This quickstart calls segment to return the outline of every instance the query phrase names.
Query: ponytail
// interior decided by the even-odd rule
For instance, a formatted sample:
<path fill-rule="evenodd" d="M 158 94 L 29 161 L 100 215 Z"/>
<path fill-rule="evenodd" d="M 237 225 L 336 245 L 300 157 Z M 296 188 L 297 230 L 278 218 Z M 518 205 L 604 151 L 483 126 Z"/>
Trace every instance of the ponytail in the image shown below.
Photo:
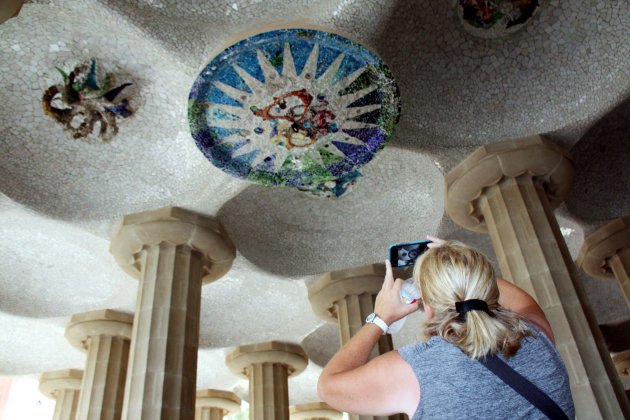
<path fill-rule="evenodd" d="M 521 338 L 532 334 L 527 325 L 519 315 L 501 308 L 498 303 L 499 292 L 492 266 L 486 257 L 478 251 L 455 241 L 428 250 L 420 259 L 414 270 L 414 278 L 422 292 L 423 300 L 434 310 L 434 315 L 424 323 L 423 332 L 426 338 L 437 335 L 458 347 L 471 358 L 479 358 L 487 354 L 502 352 L 508 357 L 518 350 Z"/>

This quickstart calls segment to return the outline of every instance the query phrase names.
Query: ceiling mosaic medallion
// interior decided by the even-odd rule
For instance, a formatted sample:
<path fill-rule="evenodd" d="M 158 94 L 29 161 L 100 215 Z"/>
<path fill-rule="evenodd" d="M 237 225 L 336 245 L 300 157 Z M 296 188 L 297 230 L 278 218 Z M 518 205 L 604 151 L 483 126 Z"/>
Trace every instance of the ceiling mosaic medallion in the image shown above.
<path fill-rule="evenodd" d="M 540 6 L 539 0 L 457 0 L 460 20 L 467 31 L 477 36 L 484 38 L 498 38 L 519 30 L 536 14 Z"/>
<path fill-rule="evenodd" d="M 104 79 L 99 82 L 97 72 L 96 60 L 92 59 L 89 64 L 85 63 L 75 67 L 69 74 L 59 67 L 56 68 L 63 78 L 63 84 L 52 85 L 45 92 L 42 98 L 42 105 L 44 113 L 55 120 L 71 133 L 74 139 L 83 139 L 88 140 L 93 138 L 106 143 L 110 141 L 118 132 L 117 118 L 129 118 L 134 112 L 130 105 L 128 98 L 121 98 L 120 94 L 133 83 L 127 82 L 115 87 L 115 75 L 110 72 L 106 73 Z"/>
<path fill-rule="evenodd" d="M 201 71 L 190 92 L 188 114 L 191 131 L 198 147 L 215 166 L 236 177 L 265 185 L 293 187 L 321 196 L 338 197 L 344 194 L 360 175 L 358 168 L 370 161 L 392 136 L 400 114 L 400 97 L 397 86 L 388 67 L 373 53 L 362 46 L 339 35 L 312 29 L 283 29 L 263 33 L 244 39 L 221 52 Z"/>

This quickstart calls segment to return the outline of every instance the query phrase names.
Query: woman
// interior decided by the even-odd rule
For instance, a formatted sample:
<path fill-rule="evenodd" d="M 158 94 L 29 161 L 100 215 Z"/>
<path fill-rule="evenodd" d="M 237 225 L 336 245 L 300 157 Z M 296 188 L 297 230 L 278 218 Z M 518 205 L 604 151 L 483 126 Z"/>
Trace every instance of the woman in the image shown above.
<path fill-rule="evenodd" d="M 460 243 L 444 241 L 429 237 L 433 242 L 428 250 L 419 259 L 414 270 L 414 279 L 422 294 L 422 303 L 406 305 L 399 296 L 403 280 L 393 278 L 391 264 L 387 261 L 384 283 L 375 301 L 375 314 L 387 325 L 423 307 L 426 314 L 423 332 L 427 341 L 406 346 L 368 361 L 372 349 L 383 333 L 378 320 L 369 322 L 334 356 L 323 370 L 318 383 L 318 392 L 321 399 L 333 407 L 346 412 L 374 416 L 406 413 L 411 419 L 488 418 L 546 418 L 542 412 L 479 362 L 482 356 L 496 355 L 550 397 L 570 419 L 575 416 L 566 370 L 555 347 L 552 330 L 540 306 L 526 292 L 502 279 L 495 279 L 492 265 L 481 253 Z"/>

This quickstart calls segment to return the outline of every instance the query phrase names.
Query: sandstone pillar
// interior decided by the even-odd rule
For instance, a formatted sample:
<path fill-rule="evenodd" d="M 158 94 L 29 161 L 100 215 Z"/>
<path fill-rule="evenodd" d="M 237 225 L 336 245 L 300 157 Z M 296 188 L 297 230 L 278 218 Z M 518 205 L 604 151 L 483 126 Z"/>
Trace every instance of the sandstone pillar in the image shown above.
<path fill-rule="evenodd" d="M 342 346 L 350 340 L 361 328 L 364 324 L 367 316 L 374 311 L 374 301 L 382 286 L 386 267 L 382 264 L 372 264 L 364 266 L 326 273 L 310 286 L 308 293 L 312 309 L 318 317 L 328 322 L 338 324 L 340 333 L 340 339 Z M 394 349 L 390 333 L 382 336 L 372 352 L 370 359 Z M 354 420 L 383 419 L 401 419 L 407 417 L 402 415 L 386 417 L 360 416 L 349 413 L 349 418 Z"/>
<path fill-rule="evenodd" d="M 315 403 L 300 404 L 290 408 L 290 420 L 341 420 L 343 415 L 342 413 L 334 409 L 325 403 L 321 402 L 313 402 Z"/>
<path fill-rule="evenodd" d="M 128 364 L 130 341 L 133 319 L 133 315 L 111 310 L 100 310 L 73 315 L 66 329 L 65 336 L 72 345 L 83 351 L 87 351 L 87 358 L 78 410 L 77 420 L 116 420 L 121 419 L 126 374 Z"/>
<path fill-rule="evenodd" d="M 538 136 L 502 142 L 479 148 L 446 176 L 446 211 L 457 224 L 475 232 L 489 232 L 503 276 L 532 294 L 543 308 L 553 328 L 557 347 L 563 357 L 569 373 L 577 414 L 581 418 L 620 418 L 630 415 L 629 407 L 589 305 L 580 284 L 576 280 L 575 268 L 552 210 L 567 196 L 573 179 L 573 163 L 566 153 L 556 146 Z"/>
<path fill-rule="evenodd" d="M 211 389 L 205 389 L 203 390 L 198 390 L 196 396 L 196 407 L 195 420 L 222 420 L 224 416 L 234 414 L 240 412 L 241 400 L 238 396 L 231 392 Z"/>
<path fill-rule="evenodd" d="M 75 420 L 77 413 L 79 398 L 81 387 L 83 372 L 75 369 L 69 369 L 43 373 L 40 377 L 39 384 L 39 390 L 48 397 L 56 400 L 55 410 L 53 416 L 53 420 Z"/>
<path fill-rule="evenodd" d="M 194 419 L 201 291 L 202 284 L 216 280 L 228 271 L 235 256 L 235 249 L 224 230 L 218 221 L 182 209 L 170 207 L 126 216 L 112 240 L 111 252 L 124 270 L 140 280 L 123 405 L 123 418 L 131 420 L 144 419 Z"/>
<path fill-rule="evenodd" d="M 288 378 L 302 372 L 307 366 L 308 358 L 303 349 L 298 345 L 274 341 L 240 346 L 227 355 L 226 362 L 232 372 L 238 375 L 249 379 L 249 394 L 250 420 L 289 420 Z"/>
<path fill-rule="evenodd" d="M 630 350 L 625 350 L 627 351 L 620 352 L 614 355 L 613 355 L 612 359 L 619 374 L 625 376 L 630 376 Z"/>
<path fill-rule="evenodd" d="M 630 216 L 616 219 L 597 230 L 585 238 L 578 257 L 577 263 L 585 272 L 594 277 L 605 278 L 615 277 L 619 283 L 627 303 L 630 307 Z"/>
<path fill-rule="evenodd" d="M 612 359 L 619 374 L 623 384 L 624 384 L 626 397 L 630 400 L 630 350 L 626 350 L 618 353 L 612 354 Z"/>

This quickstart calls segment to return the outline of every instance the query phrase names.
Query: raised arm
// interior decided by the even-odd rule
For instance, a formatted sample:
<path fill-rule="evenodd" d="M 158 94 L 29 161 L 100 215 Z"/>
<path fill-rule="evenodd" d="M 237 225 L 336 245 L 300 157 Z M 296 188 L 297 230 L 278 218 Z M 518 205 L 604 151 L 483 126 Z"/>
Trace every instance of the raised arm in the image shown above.
<path fill-rule="evenodd" d="M 551 341 L 555 344 L 554 336 L 550 325 L 542 309 L 532 296 L 517 286 L 501 278 L 497 278 L 497 283 L 500 295 L 499 300 L 499 304 L 506 309 L 519 314 L 543 331 Z"/>
<path fill-rule="evenodd" d="M 412 415 L 419 403 L 420 393 L 419 385 L 411 366 L 404 361 L 398 352 L 392 351 L 368 361 L 372 350 L 382 335 L 382 330 L 374 324 L 365 324 L 335 355 L 324 368 L 318 382 L 318 394 L 320 399 L 336 409 L 354 414 L 373 415 L 389 415 L 404 412 Z M 375 311 L 388 325 L 419 308 L 417 304 L 405 305 L 400 298 L 401 279 L 393 279 L 391 265 L 387 262 L 387 273 L 381 290 L 376 298 Z"/>

